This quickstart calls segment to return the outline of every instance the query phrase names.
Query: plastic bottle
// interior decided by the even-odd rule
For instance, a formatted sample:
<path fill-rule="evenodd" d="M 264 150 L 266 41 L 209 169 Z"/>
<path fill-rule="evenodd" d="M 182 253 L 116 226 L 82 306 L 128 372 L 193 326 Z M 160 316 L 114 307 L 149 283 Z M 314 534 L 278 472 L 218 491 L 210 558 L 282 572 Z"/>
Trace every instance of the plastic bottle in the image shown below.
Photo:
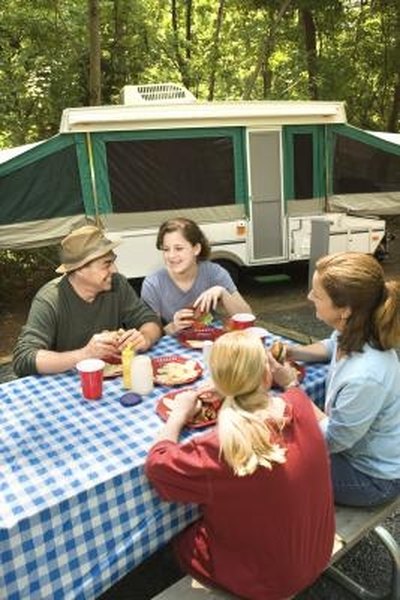
<path fill-rule="evenodd" d="M 209 340 L 205 340 L 203 346 L 202 352 L 203 356 L 204 374 L 205 379 L 210 377 L 209 364 L 209 358 L 211 350 L 213 346 L 213 342 Z"/>
<path fill-rule="evenodd" d="M 123 381 L 123 387 L 126 389 L 131 389 L 132 385 L 131 373 L 131 369 L 132 361 L 134 357 L 135 353 L 133 348 L 131 345 L 127 345 L 122 351 L 121 356 L 122 361 Z"/>
<path fill-rule="evenodd" d="M 134 356 L 134 357 L 131 363 L 131 387 L 132 391 L 140 395 L 146 395 L 153 391 L 154 386 L 153 377 L 154 379 L 152 364 L 150 357 L 143 354 Z"/>

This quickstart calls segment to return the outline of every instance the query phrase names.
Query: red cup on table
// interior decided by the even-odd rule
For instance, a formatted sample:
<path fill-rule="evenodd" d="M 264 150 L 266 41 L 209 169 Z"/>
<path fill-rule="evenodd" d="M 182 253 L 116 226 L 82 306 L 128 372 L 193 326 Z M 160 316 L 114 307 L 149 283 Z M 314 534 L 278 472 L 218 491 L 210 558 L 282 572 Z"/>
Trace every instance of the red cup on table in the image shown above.
<path fill-rule="evenodd" d="M 254 326 L 256 318 L 254 314 L 248 313 L 236 313 L 231 317 L 230 322 L 230 328 L 234 330 L 242 330 Z"/>
<path fill-rule="evenodd" d="M 104 369 L 105 364 L 103 360 L 94 358 L 92 359 L 86 359 L 77 363 L 76 367 L 80 375 L 82 393 L 85 398 L 89 400 L 96 400 L 102 398 Z"/>

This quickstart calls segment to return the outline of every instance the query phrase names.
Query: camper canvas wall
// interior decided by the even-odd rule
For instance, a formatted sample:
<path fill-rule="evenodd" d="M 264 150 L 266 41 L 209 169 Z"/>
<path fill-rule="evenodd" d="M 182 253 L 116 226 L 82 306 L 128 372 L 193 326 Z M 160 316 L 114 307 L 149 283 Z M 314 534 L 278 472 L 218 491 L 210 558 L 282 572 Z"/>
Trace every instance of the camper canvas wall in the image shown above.
<path fill-rule="evenodd" d="M 332 198 L 348 199 L 358 184 L 363 185 L 362 195 L 368 194 L 368 183 L 380 188 L 380 202 L 386 194 L 400 213 L 399 146 L 347 126 L 343 102 L 295 102 L 263 101 L 199 102 L 170 83 L 129 89 L 123 97 L 131 103 L 124 105 L 65 109 L 58 135 L 11 157 L 0 165 L 0 248 L 30 247 L 56 243 L 73 228 L 88 218 L 103 223 L 108 235 L 124 239 L 118 251 L 118 266 L 129 277 L 142 277 L 161 265 L 161 257 L 155 246 L 156 233 L 161 222 L 178 214 L 196 220 L 210 239 L 214 258 L 243 266 L 257 266 L 288 263 L 294 260 L 309 260 L 312 218 L 329 219 L 333 247 L 374 252 L 385 234 L 384 221 L 342 215 L 327 211 Z M 370 169 L 357 165 L 359 144 L 373 146 L 374 161 Z M 376 171 L 379 162 L 389 167 L 390 182 L 385 183 L 382 170 Z M 346 160 L 337 155 L 337 148 L 345 150 Z"/>

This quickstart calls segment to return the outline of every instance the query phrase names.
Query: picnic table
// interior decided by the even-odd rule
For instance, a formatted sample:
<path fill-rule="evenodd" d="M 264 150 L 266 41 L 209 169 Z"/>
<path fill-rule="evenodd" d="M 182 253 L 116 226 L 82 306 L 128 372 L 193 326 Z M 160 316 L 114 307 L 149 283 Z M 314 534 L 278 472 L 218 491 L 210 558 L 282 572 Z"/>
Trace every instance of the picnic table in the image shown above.
<path fill-rule="evenodd" d="M 135 407 L 123 407 L 119 401 L 123 392 L 121 377 L 105 380 L 102 400 L 89 401 L 82 399 L 78 374 L 72 371 L 63 374 L 27 377 L 0 384 L 0 588 L 2 597 L 8 600 L 94 599 L 198 517 L 197 506 L 163 502 L 149 485 L 143 470 L 145 459 L 162 422 L 155 410 L 158 399 L 171 389 L 159 385 Z M 317 364 L 307 366 L 303 387 L 316 403 L 321 405 L 324 397 L 326 366 Z M 148 354 L 152 357 L 177 355 L 202 361 L 201 352 L 181 346 L 174 337 L 164 336 Z M 181 437 L 185 439 L 200 432 L 186 429 Z M 266 339 L 267 346 L 279 337 L 270 335 Z"/>

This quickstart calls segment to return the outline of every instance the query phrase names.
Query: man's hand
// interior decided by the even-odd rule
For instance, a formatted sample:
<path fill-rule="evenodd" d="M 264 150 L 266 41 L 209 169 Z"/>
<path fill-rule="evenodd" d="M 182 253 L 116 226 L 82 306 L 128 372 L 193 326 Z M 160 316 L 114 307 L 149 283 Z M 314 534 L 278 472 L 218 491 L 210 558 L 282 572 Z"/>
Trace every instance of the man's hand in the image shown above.
<path fill-rule="evenodd" d="M 99 358 L 105 360 L 114 359 L 116 362 L 120 357 L 120 352 L 115 338 L 110 331 L 106 333 L 94 334 L 83 350 L 86 357 L 91 358 Z"/>
<path fill-rule="evenodd" d="M 135 350 L 147 350 L 151 344 L 151 343 L 143 333 L 137 329 L 133 328 L 133 329 L 128 330 L 120 337 L 119 342 L 117 348 L 120 353 L 126 346 L 130 345 Z"/>

